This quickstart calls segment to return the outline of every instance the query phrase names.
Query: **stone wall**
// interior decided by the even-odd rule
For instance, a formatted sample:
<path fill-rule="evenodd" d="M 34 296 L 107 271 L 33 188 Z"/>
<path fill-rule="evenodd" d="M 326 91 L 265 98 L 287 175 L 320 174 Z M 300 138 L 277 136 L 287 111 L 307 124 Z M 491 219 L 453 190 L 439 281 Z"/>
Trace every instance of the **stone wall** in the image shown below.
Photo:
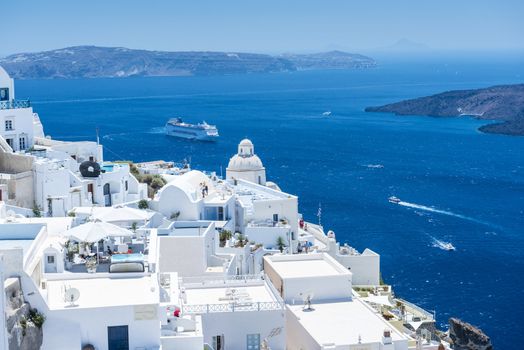
<path fill-rule="evenodd" d="M 29 319 L 29 312 L 31 308 L 29 304 L 24 301 L 19 279 L 17 278 L 7 278 L 4 283 L 4 291 L 6 294 L 6 322 L 8 337 L 9 350 L 31 350 L 40 349 L 42 344 L 43 336 L 42 330 L 34 325 Z"/>

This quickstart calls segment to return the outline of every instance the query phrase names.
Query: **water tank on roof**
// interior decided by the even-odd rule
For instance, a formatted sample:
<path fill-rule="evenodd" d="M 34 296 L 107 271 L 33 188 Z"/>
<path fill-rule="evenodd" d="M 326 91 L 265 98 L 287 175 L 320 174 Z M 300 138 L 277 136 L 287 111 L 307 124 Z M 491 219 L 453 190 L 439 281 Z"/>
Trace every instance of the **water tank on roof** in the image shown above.
<path fill-rule="evenodd" d="M 99 164 L 95 162 L 91 161 L 85 161 L 80 164 L 79 168 L 80 172 L 83 177 L 97 177 L 100 175 L 101 169 Z"/>

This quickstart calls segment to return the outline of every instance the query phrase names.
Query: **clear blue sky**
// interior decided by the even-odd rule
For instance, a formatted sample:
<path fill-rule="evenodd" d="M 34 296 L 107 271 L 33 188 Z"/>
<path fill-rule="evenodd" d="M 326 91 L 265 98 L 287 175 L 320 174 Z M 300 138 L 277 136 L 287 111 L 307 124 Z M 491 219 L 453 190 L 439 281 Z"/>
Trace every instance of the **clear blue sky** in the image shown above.
<path fill-rule="evenodd" d="M 277 53 L 286 52 L 307 52 L 330 49 L 363 50 L 389 46 L 401 38 L 407 38 L 435 49 L 467 50 L 524 49 L 524 0 L 473 1 L 461 0 L 380 0 L 321 0 L 315 1 L 299 0 L 141 0 L 5 0 L 0 5 L 0 16 L 4 37 L 0 46 L 0 55 L 59 48 L 76 45 L 122 46 L 126 47 L 162 50 L 215 50 Z"/>

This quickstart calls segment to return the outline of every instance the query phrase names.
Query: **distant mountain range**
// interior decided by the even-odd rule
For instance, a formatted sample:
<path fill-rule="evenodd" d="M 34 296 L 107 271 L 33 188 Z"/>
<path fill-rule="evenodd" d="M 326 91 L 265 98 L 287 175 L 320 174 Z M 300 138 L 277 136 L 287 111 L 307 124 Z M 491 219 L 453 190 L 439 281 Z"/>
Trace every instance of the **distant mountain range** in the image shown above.
<path fill-rule="evenodd" d="M 399 115 L 425 115 L 435 117 L 449 117 L 470 116 L 480 119 L 497 121 L 494 123 L 485 125 L 480 128 L 482 132 L 524 136 L 524 83 L 514 85 L 504 85 L 472 90 L 462 90 L 450 91 L 430 96 L 407 100 L 382 106 L 365 108 L 367 112 L 387 112 Z"/>
<path fill-rule="evenodd" d="M 123 48 L 88 46 L 76 46 L 62 49 L 42 52 L 14 54 L 0 59 L 0 64 L 13 78 L 22 79 L 77 78 L 114 77 L 147 76 L 177 76 L 210 75 L 268 72 L 281 72 L 311 69 L 346 69 L 375 67 L 376 63 L 372 58 L 357 54 L 336 51 L 314 54 L 307 54 L 301 55 L 289 54 L 278 56 L 248 53 L 216 52 L 173 52 L 138 50 Z"/>

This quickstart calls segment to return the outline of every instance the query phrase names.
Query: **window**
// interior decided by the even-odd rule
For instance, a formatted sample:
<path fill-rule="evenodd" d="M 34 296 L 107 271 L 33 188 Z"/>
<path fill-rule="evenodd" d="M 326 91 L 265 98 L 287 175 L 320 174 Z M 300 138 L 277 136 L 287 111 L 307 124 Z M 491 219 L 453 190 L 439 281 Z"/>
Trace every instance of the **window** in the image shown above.
<path fill-rule="evenodd" d="M 128 191 L 128 182 L 126 179 L 125 184 L 125 191 Z"/>
<path fill-rule="evenodd" d="M 218 220 L 222 221 L 223 219 L 224 221 L 224 208 L 222 207 L 218 207 Z"/>
<path fill-rule="evenodd" d="M 0 101 L 9 101 L 9 89 L 7 88 L 0 88 Z"/>
<path fill-rule="evenodd" d="M 25 150 L 26 148 L 26 138 L 25 136 L 21 136 L 19 139 L 19 149 L 21 150 Z"/>
<path fill-rule="evenodd" d="M 55 262 L 55 256 L 53 255 L 48 255 L 47 258 L 47 263 L 50 264 L 54 264 Z"/>
<path fill-rule="evenodd" d="M 224 348 L 224 336 L 222 335 L 216 335 L 218 336 L 213 336 L 212 340 L 213 342 L 213 348 L 216 350 L 223 350 Z"/>
<path fill-rule="evenodd" d="M 89 156 L 89 161 L 94 162 L 94 157 L 93 156 Z"/>
<path fill-rule="evenodd" d="M 278 214 L 273 214 L 273 220 L 274 222 L 278 222 L 279 218 Z"/>
<path fill-rule="evenodd" d="M 247 344 L 246 349 L 249 350 L 259 350 L 260 348 L 260 334 L 248 334 L 247 337 Z"/>
<path fill-rule="evenodd" d="M 127 325 L 125 326 L 112 326 L 108 327 L 108 350 L 129 350 L 128 327 Z"/>
<path fill-rule="evenodd" d="M 5 120 L 5 129 L 6 131 L 10 131 L 14 129 L 13 126 L 13 121 L 11 120 Z"/>
<path fill-rule="evenodd" d="M 7 138 L 6 141 L 11 148 L 15 147 L 14 146 L 14 140 L 11 138 Z"/>

